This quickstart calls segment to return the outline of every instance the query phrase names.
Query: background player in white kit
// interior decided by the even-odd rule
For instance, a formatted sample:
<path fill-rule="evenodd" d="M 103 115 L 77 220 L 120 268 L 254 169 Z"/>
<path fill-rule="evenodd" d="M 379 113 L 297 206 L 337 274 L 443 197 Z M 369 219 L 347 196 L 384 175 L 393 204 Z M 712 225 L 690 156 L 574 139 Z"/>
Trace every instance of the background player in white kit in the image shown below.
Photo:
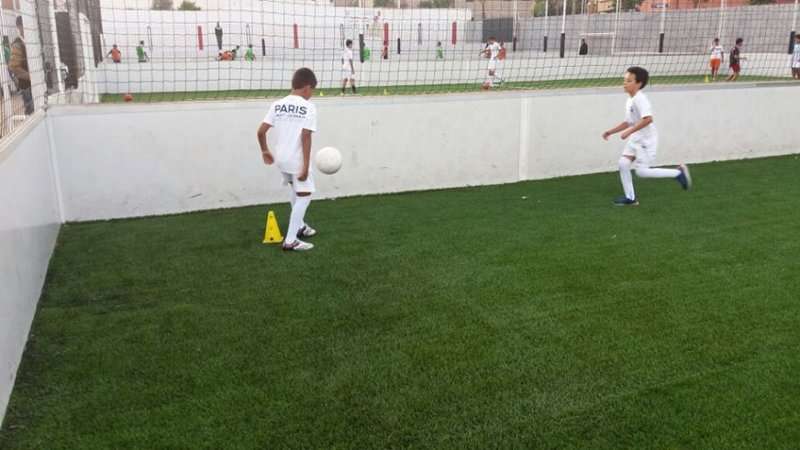
<path fill-rule="evenodd" d="M 353 61 L 352 40 L 348 39 L 346 41 L 346 46 L 342 53 L 342 88 L 341 94 L 344 95 L 346 90 L 347 84 L 349 79 L 353 94 L 356 93 L 354 65 Z"/>
<path fill-rule="evenodd" d="M 719 38 L 715 38 L 709 50 L 710 52 L 710 59 L 709 63 L 712 77 L 712 81 L 716 81 L 719 70 L 724 58 L 724 50 L 720 43 Z"/>
<path fill-rule="evenodd" d="M 487 87 L 493 87 L 496 81 L 502 82 L 502 79 L 496 78 L 496 73 L 498 58 L 501 48 L 501 47 L 494 37 L 489 37 L 486 48 L 480 52 L 480 56 L 486 56 L 489 58 L 488 67 L 488 77 L 484 84 Z"/>
<path fill-rule="evenodd" d="M 651 168 L 650 165 L 654 163 L 657 151 L 658 141 L 657 129 L 653 123 L 653 112 L 650 102 L 641 90 L 646 86 L 650 76 L 647 71 L 640 67 L 629 67 L 624 77 L 623 87 L 629 98 L 626 103 L 625 121 L 603 133 L 602 137 L 606 140 L 612 135 L 622 131 L 621 139 L 629 139 L 619 160 L 620 177 L 625 195 L 618 198 L 613 202 L 617 205 L 622 206 L 630 205 L 634 206 L 639 204 L 633 187 L 631 168 L 635 168 L 637 176 L 644 178 L 675 178 L 686 191 L 691 187 L 691 180 L 688 167 L 682 164 L 677 169 L 657 168 Z"/>
<path fill-rule="evenodd" d="M 304 222 L 305 213 L 311 201 L 311 194 L 316 190 L 310 165 L 311 157 L 311 138 L 317 127 L 316 107 L 309 101 L 317 84 L 316 75 L 309 68 L 300 68 L 293 74 L 291 94 L 273 103 L 258 130 L 257 137 L 261 149 L 263 162 L 268 165 L 275 163 L 283 175 L 285 183 L 289 184 L 292 189 L 290 201 L 292 208 L 288 230 L 282 248 L 288 251 L 301 251 L 313 249 L 313 245 L 298 239 L 314 236 L 317 232 Z M 274 153 L 270 151 L 267 141 L 267 134 L 270 130 L 274 136 Z"/>

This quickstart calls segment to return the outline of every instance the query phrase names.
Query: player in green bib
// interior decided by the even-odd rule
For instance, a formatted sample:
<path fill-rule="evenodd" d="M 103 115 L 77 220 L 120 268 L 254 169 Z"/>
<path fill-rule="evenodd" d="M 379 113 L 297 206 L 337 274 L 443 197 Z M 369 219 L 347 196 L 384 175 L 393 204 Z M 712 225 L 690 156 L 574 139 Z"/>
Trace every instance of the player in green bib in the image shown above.
<path fill-rule="evenodd" d="M 149 57 L 145 51 L 144 46 L 144 41 L 140 41 L 138 46 L 136 47 L 136 51 L 139 63 L 149 62 Z"/>

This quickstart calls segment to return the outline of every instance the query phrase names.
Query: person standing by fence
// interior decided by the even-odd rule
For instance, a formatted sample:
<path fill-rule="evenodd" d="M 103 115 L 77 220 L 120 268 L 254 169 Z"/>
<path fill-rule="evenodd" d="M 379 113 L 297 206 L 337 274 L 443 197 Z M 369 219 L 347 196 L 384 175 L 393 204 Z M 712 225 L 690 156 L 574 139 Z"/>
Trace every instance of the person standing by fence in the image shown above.
<path fill-rule="evenodd" d="M 719 38 L 715 38 L 710 49 L 710 60 L 709 64 L 711 69 L 712 81 L 716 81 L 717 76 L 724 56 L 724 49 L 720 46 L 720 42 Z"/>
<path fill-rule="evenodd" d="M 9 66 L 10 71 L 14 74 L 16 81 L 17 87 L 21 93 L 24 103 L 25 115 L 31 115 L 34 111 L 34 103 L 32 93 L 32 85 L 28 62 L 27 49 L 24 40 L 24 29 L 22 17 L 18 16 L 16 19 L 16 25 L 19 36 L 11 43 L 11 56 Z"/>
<path fill-rule="evenodd" d="M 220 24 L 220 22 L 217 22 L 215 29 L 215 34 L 218 46 L 219 51 L 222 51 L 223 47 L 223 30 Z"/>

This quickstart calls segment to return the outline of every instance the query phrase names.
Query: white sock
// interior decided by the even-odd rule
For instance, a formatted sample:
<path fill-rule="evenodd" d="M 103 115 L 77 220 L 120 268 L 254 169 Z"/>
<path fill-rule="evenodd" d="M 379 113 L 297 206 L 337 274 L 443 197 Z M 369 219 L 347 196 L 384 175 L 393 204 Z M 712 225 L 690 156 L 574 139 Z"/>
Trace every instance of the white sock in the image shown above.
<path fill-rule="evenodd" d="M 681 172 L 677 169 L 654 168 L 644 167 L 638 167 L 636 171 L 637 176 L 643 178 L 675 178 L 680 175 Z"/>
<path fill-rule="evenodd" d="M 635 200 L 635 193 L 632 179 L 632 175 L 631 171 L 632 161 L 624 156 L 620 158 L 619 163 L 620 177 L 624 192 L 626 197 L 631 200 Z"/>
<path fill-rule="evenodd" d="M 290 204 L 292 208 L 293 208 L 297 199 L 297 196 L 294 190 L 291 190 L 290 197 Z M 302 228 L 308 225 L 303 221 L 303 222 L 300 227 L 301 228 Z"/>
<path fill-rule="evenodd" d="M 296 241 L 298 231 L 302 228 L 304 221 L 304 216 L 308 207 L 310 204 L 311 200 L 310 196 L 304 196 L 300 197 L 297 197 L 292 208 L 289 225 L 285 242 L 288 243 L 292 243 Z"/>

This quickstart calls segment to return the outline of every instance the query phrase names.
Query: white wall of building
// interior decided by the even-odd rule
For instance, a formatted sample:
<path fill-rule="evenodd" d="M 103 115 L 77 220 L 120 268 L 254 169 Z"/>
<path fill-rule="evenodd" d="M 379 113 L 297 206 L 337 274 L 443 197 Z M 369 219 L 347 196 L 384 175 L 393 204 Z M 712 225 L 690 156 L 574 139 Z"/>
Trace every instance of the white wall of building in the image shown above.
<path fill-rule="evenodd" d="M 615 170 L 623 142 L 604 142 L 599 133 L 622 120 L 625 98 L 620 87 L 602 90 L 411 97 L 359 98 L 317 98 L 320 131 L 314 136 L 314 150 L 329 145 L 342 149 L 345 167 L 335 176 L 318 176 L 318 198 L 500 183 Z M 50 111 L 59 160 L 66 220 L 89 220 L 171 213 L 282 201 L 287 197 L 276 170 L 261 164 L 254 133 L 267 108 L 268 101 L 133 105 L 96 105 L 89 108 L 59 107 Z M 691 89 L 654 89 L 650 94 L 661 136 L 659 163 L 696 162 L 765 156 L 800 152 L 800 134 L 795 132 L 793 116 L 798 87 L 714 86 Z M 753 128 L 752 117 L 770 118 L 759 121 L 758 128 Z"/>
<path fill-rule="evenodd" d="M 43 285 L 49 262 L 59 230 L 60 218 L 56 190 L 56 186 L 46 123 L 41 113 L 14 136 L 7 138 L 0 147 L 0 422 L 4 415 Z"/>
<path fill-rule="evenodd" d="M 378 43 L 382 41 L 384 22 L 389 25 L 391 40 L 401 39 L 410 42 L 417 39 L 419 25 L 423 25 L 423 35 L 427 39 L 449 40 L 452 23 L 457 21 L 463 34 L 464 24 L 473 18 L 469 9 L 384 9 L 376 22 L 377 9 L 335 7 L 325 4 L 282 2 L 261 2 L 254 6 L 246 9 L 227 8 L 220 10 L 184 11 L 166 11 L 115 9 L 103 9 L 103 37 L 107 52 L 115 43 L 131 61 L 135 61 L 135 48 L 143 39 L 151 57 L 183 60 L 189 58 L 213 59 L 219 52 L 214 28 L 218 22 L 223 30 L 223 49 L 228 50 L 239 44 L 243 49 L 252 42 L 259 55 L 262 37 L 270 55 L 284 56 L 282 49 L 294 48 L 294 24 L 298 26 L 299 47 L 303 49 L 342 49 L 342 37 L 357 41 L 359 33 L 366 33 L 365 38 Z M 204 48 L 199 50 L 197 26 L 201 27 Z"/>

